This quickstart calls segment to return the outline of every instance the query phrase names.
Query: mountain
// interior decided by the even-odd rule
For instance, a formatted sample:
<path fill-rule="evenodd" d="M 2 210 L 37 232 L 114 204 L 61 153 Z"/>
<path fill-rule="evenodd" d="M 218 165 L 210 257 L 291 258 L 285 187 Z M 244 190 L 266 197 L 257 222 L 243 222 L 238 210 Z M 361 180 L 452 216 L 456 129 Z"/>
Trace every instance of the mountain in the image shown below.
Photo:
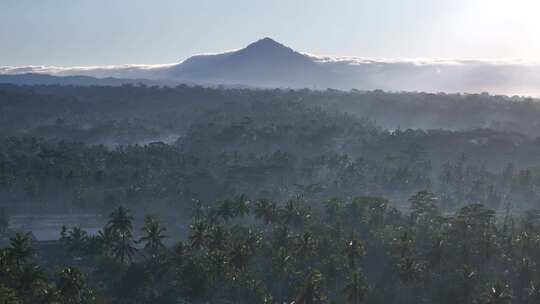
<path fill-rule="evenodd" d="M 161 78 L 182 82 L 189 81 L 205 84 L 235 84 L 259 87 L 311 88 L 322 89 L 332 88 L 346 90 L 354 89 L 367 90 L 380 89 L 390 91 L 464 92 L 478 93 L 485 92 L 509 94 L 540 95 L 540 63 L 517 60 L 473 60 L 429 59 L 403 60 L 370 59 L 354 57 L 341 57 L 317 56 L 301 53 L 269 38 L 265 38 L 251 44 L 240 50 L 218 54 L 193 56 L 182 62 L 162 70 Z"/>
<path fill-rule="evenodd" d="M 353 89 L 368 90 L 380 89 L 390 91 L 464 92 L 487 92 L 509 94 L 540 95 L 540 63 L 523 61 L 455 60 L 444 59 L 398 60 L 370 59 L 354 57 L 329 57 L 310 55 L 296 51 L 270 38 L 263 38 L 239 50 L 218 54 L 193 56 L 178 64 L 163 69 L 159 78 L 182 82 L 189 81 L 204 84 L 243 85 L 258 87 L 307 88 L 324 89 L 331 88 L 347 90 Z"/>
<path fill-rule="evenodd" d="M 189 81 L 219 84 L 240 84 L 267 87 L 311 87 L 320 81 L 320 75 L 325 71 L 313 59 L 281 44 L 269 38 L 264 38 L 240 50 L 214 55 L 200 55 L 191 57 L 183 62 L 165 71 L 165 78 L 181 81 Z"/>
<path fill-rule="evenodd" d="M 520 60 L 468 60 L 432 59 L 410 60 L 400 59 L 394 60 L 345 57 L 316 56 L 299 52 L 269 38 L 264 38 L 238 50 L 215 54 L 195 55 L 179 63 L 160 65 L 133 65 L 90 67 L 0 67 L 0 82 L 49 84 L 53 83 L 68 84 L 116 85 L 126 83 L 139 83 L 165 85 L 175 85 L 180 83 L 234 86 L 325 89 L 330 88 L 348 90 L 352 89 L 369 90 L 445 92 L 487 92 L 501 94 L 540 95 L 540 62 L 531 62 Z M 49 74 L 55 76 L 89 76 L 95 78 L 41 78 L 35 75 L 29 75 L 12 78 L 4 74 L 25 74 L 28 73 Z"/>

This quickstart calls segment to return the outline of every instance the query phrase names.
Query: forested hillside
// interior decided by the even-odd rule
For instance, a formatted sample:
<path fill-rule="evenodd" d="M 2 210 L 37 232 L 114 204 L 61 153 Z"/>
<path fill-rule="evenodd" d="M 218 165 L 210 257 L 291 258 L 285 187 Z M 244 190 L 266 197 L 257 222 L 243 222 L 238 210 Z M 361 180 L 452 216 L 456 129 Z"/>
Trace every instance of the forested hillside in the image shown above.
<path fill-rule="evenodd" d="M 284 200 L 296 195 L 308 195 L 316 201 L 332 197 L 379 196 L 387 197 L 399 207 L 413 193 L 424 189 L 436 193 L 445 209 L 452 210 L 468 203 L 480 203 L 498 209 L 510 204 L 514 209 L 524 210 L 537 204 L 540 179 L 538 169 L 540 146 L 534 126 L 540 119 L 540 108 L 534 100 L 484 95 L 441 95 L 408 93 L 256 90 L 191 87 L 185 86 L 170 88 L 124 86 L 120 87 L 3 86 L 0 90 L 1 111 L 0 182 L 4 208 L 16 211 L 82 209 L 92 211 L 106 211 L 118 206 L 172 206 L 184 211 L 194 198 L 209 202 L 242 194 L 252 197 Z"/>
<path fill-rule="evenodd" d="M 0 302 L 17 303 L 286 303 L 537 303 L 540 298 L 538 259 L 540 255 L 540 140 L 540 107 L 536 100 L 520 97 L 410 93 L 228 89 L 181 86 L 175 88 L 136 86 L 108 87 L 30 86 L 1 85 L 0 90 L 0 226 L 4 247 L 0 252 Z M 36 241 L 10 227 L 10 216 L 78 213 L 102 215 L 105 223 L 96 234 L 72 225 L 61 230 L 57 242 Z"/>

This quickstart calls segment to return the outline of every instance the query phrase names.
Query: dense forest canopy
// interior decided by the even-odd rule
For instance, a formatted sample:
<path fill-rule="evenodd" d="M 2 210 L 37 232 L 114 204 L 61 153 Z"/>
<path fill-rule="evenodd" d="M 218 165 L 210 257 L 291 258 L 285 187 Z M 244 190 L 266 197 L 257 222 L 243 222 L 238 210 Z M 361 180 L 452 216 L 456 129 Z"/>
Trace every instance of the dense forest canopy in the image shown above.
<path fill-rule="evenodd" d="M 393 93 L 378 91 L 261 90 L 181 86 L 175 87 L 122 86 L 118 87 L 32 86 L 0 85 L 0 232 L 5 249 L 0 249 L 0 302 L 15 303 L 303 303 L 538 303 L 540 296 L 540 240 L 540 104 L 532 98 L 466 94 Z M 61 229 L 56 242 L 33 241 L 31 234 L 14 233 L 9 218 L 24 214 L 78 214 L 100 214 L 104 219 L 98 233 L 91 233 L 75 225 Z"/>
<path fill-rule="evenodd" d="M 196 87 L 187 86 L 167 87 L 125 86 L 117 87 L 34 86 L 0 85 L 2 136 L 21 134 L 47 137 L 56 136 L 66 139 L 76 139 L 101 143 L 105 137 L 122 134 L 116 140 L 121 143 L 135 143 L 139 140 L 153 139 L 152 135 L 144 132 L 159 132 L 160 136 L 181 135 L 192 123 L 216 121 L 231 122 L 243 115 L 260 120 L 261 124 L 270 122 L 279 123 L 287 120 L 282 107 L 265 113 L 258 106 L 279 103 L 293 111 L 293 105 L 317 106 L 326 111 L 343 112 L 362 118 L 366 118 L 387 129 L 436 129 L 459 130 L 487 128 L 499 131 L 518 132 L 533 138 L 538 136 L 540 106 L 535 99 L 527 97 L 480 94 L 438 94 L 407 92 L 393 93 L 378 91 L 352 91 L 348 92 L 333 90 L 322 91 L 302 90 L 267 90 Z M 63 123 L 64 133 L 58 134 L 58 123 Z M 126 134 L 118 133 L 127 128 L 138 128 Z M 274 121 L 278 115 L 283 115 L 283 121 Z"/>
<path fill-rule="evenodd" d="M 111 87 L 19 86 L 3 85 L 0 89 L 1 112 L 0 181 L 4 207 L 13 210 L 65 210 L 69 208 L 106 212 L 120 204 L 174 206 L 183 211 L 193 198 L 208 202 L 242 194 L 252 197 L 284 200 L 295 195 L 306 193 L 319 200 L 331 197 L 384 196 L 400 207 L 414 191 L 430 190 L 449 201 L 442 206 L 451 210 L 469 203 L 480 202 L 495 208 L 502 208 L 508 204 L 519 210 L 526 210 L 538 202 L 540 143 L 537 139 L 540 119 L 540 106 L 534 100 L 518 97 L 408 93 L 270 90 L 229 89 L 180 86 L 175 88 L 135 86 Z"/>

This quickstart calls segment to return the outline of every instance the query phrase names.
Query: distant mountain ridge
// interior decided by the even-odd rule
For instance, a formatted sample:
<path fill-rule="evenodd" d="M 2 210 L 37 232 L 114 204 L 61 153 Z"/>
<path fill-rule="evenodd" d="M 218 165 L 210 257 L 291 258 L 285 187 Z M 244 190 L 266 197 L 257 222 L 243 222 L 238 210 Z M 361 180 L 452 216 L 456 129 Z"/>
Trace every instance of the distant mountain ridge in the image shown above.
<path fill-rule="evenodd" d="M 251 44 L 244 48 L 236 51 L 213 55 L 200 55 L 191 57 L 179 64 L 165 71 L 166 77 L 183 81 L 188 80 L 199 82 L 226 84 L 242 84 L 269 87 L 310 87 L 322 71 L 319 65 L 310 58 L 269 38 L 265 38 Z"/>
<path fill-rule="evenodd" d="M 348 57 L 343 58 L 316 56 L 296 51 L 270 38 L 263 38 L 241 49 L 222 53 L 191 56 L 178 64 L 156 65 L 134 65 L 95 67 L 0 67 L 0 82 L 22 84 L 47 84 L 54 83 L 78 85 L 117 85 L 127 83 L 138 83 L 168 85 L 184 83 L 207 85 L 241 86 L 273 88 L 350 89 L 370 90 L 379 89 L 391 91 L 462 92 L 487 92 L 503 94 L 540 95 L 540 63 L 519 61 L 457 60 L 379 60 Z M 63 79 L 32 76 L 8 76 L 4 74 L 26 74 L 49 74 L 55 76 L 86 76 L 100 79 L 78 78 Z"/>

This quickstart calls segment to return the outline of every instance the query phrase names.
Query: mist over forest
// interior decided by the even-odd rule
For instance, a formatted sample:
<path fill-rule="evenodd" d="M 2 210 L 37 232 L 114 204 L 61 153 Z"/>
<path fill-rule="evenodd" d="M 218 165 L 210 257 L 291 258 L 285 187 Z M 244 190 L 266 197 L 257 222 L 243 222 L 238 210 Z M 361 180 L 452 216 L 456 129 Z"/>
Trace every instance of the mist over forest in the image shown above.
<path fill-rule="evenodd" d="M 224 1 L 178 0 L 0 1 L 0 304 L 540 304 L 540 31 L 540 0 L 390 0 L 378 1 L 320 0 Z"/>
<path fill-rule="evenodd" d="M 423 300 L 432 303 L 469 303 L 535 303 L 540 293 L 536 260 L 540 255 L 540 211 L 540 103 L 534 98 L 502 95 L 367 91 L 260 89 L 182 85 L 171 87 L 139 85 L 103 86 L 33 85 L 1 84 L 0 89 L 0 216 L 0 262 L 7 266 L 0 271 L 0 298 L 19 303 L 418 303 Z"/>
<path fill-rule="evenodd" d="M 187 211 L 193 199 L 211 202 L 243 194 L 253 198 L 284 200 L 300 195 L 322 200 L 334 197 L 377 196 L 390 198 L 396 207 L 404 207 L 409 196 L 420 190 L 429 190 L 445 199 L 440 206 L 450 211 L 469 203 L 480 202 L 497 209 L 511 205 L 513 209 L 524 210 L 537 204 L 536 182 L 540 181 L 536 167 L 540 157 L 539 127 L 540 105 L 532 98 L 466 94 L 388 93 L 380 91 L 337 91 L 228 89 L 180 86 L 174 88 L 137 86 L 108 87 L 22 86 L 2 85 L 0 89 L 1 109 L 1 167 L 3 206 L 9 210 L 26 209 L 39 212 L 60 210 L 85 211 L 108 211 L 119 205 L 131 204 L 134 209 L 162 206 L 168 214 L 169 205 L 180 213 Z"/>

